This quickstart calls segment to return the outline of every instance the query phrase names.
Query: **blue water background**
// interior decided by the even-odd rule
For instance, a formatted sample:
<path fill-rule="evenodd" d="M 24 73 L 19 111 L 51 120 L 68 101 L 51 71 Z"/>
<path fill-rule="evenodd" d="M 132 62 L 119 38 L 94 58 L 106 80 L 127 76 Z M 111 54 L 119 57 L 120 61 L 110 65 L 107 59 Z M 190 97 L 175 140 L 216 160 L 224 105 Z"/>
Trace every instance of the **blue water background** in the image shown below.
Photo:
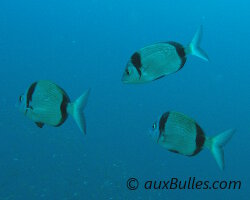
<path fill-rule="evenodd" d="M 249 199 L 250 175 L 249 149 L 250 73 L 249 58 L 250 46 L 250 22 L 249 1 L 225 1 L 171 0 L 137 1 L 95 0 L 85 1 L 75 0 L 71 1 L 39 0 L 1 0 L 0 5 L 0 139 L 0 200 L 44 199 L 48 200 L 107 199 L 215 199 Z M 206 149 L 195 157 L 190 158 L 171 153 L 154 143 L 148 136 L 148 130 L 159 115 L 168 110 L 180 111 L 194 118 L 208 135 L 214 135 L 229 128 L 236 128 L 237 132 L 225 148 L 226 170 L 221 172 L 210 152 Z M 71 117 L 60 128 L 46 127 L 39 129 L 15 108 L 19 95 L 33 82 L 42 79 L 50 79 L 66 90 L 73 101 L 88 88 L 92 89 L 88 104 L 85 110 L 87 122 L 87 135 L 84 137 Z M 206 62 L 193 56 L 188 56 L 187 62 L 183 69 L 177 73 L 151 83 L 142 85 L 125 85 L 121 83 L 121 77 L 127 61 L 133 52 L 146 45 L 156 42 L 173 40 L 185 45 L 189 43 L 200 24 L 205 28 L 201 46 L 209 54 L 210 62 Z M 126 188 L 126 180 L 131 177 L 137 178 L 142 185 L 145 180 L 166 180 L 172 177 L 187 179 L 194 176 L 201 180 L 242 180 L 242 190 L 167 190 L 147 191 L 141 188 L 136 191 L 131 191 Z"/>

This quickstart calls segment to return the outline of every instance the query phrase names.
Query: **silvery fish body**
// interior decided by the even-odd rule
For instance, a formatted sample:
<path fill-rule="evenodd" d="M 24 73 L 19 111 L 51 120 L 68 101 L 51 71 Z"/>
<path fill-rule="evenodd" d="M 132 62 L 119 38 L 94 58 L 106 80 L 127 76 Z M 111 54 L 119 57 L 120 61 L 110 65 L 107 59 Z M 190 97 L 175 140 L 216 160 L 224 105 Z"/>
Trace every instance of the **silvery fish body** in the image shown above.
<path fill-rule="evenodd" d="M 38 127 L 42 128 L 45 124 L 57 127 L 63 124 L 67 118 L 69 114 L 73 116 L 82 132 L 86 133 L 86 126 L 84 116 L 82 111 L 86 104 L 89 93 L 89 90 L 79 97 L 75 102 L 71 103 L 70 99 L 64 90 L 57 85 L 50 81 L 45 80 L 41 80 L 31 84 L 24 94 L 19 97 L 20 109 L 25 115 L 26 117 L 35 122 Z"/>
<path fill-rule="evenodd" d="M 224 158 L 223 147 L 231 138 L 235 130 L 229 130 L 222 133 L 214 137 L 207 137 L 201 127 L 194 120 L 187 116 L 179 112 L 171 111 L 172 112 L 167 112 L 162 115 L 159 120 L 154 123 L 150 134 L 154 141 L 156 141 L 158 144 L 172 152 L 187 156 L 194 156 L 198 154 L 205 146 L 210 149 L 220 168 L 224 170 Z"/>
<path fill-rule="evenodd" d="M 143 83 L 152 81 L 176 72 L 180 70 L 184 65 L 186 61 L 186 56 L 190 54 L 197 56 L 207 61 L 208 57 L 204 51 L 198 46 L 200 42 L 202 33 L 202 27 L 200 27 L 194 37 L 192 41 L 186 48 L 179 43 L 171 41 L 169 42 L 163 42 L 150 45 L 140 49 L 133 54 L 128 62 L 122 77 L 122 83 Z"/>

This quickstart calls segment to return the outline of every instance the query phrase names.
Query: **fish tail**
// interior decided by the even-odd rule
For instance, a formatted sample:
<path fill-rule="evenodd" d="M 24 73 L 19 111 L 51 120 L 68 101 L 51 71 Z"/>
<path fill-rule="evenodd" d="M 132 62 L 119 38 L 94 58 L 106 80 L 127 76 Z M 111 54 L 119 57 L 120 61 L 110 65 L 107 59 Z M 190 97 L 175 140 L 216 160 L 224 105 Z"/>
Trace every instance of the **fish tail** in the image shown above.
<path fill-rule="evenodd" d="M 215 159 L 221 170 L 224 170 L 225 165 L 224 160 L 224 154 L 223 147 L 226 145 L 233 135 L 235 131 L 236 130 L 231 129 L 226 131 L 225 131 L 216 136 L 206 139 L 208 140 L 206 145 L 211 151 L 211 152 Z"/>
<path fill-rule="evenodd" d="M 202 25 L 201 25 L 195 34 L 191 42 L 185 50 L 186 55 L 187 54 L 190 54 L 198 57 L 204 60 L 208 61 L 209 59 L 206 53 L 203 49 L 200 48 L 200 44 L 202 36 Z"/>
<path fill-rule="evenodd" d="M 81 131 L 85 134 L 86 134 L 86 124 L 84 115 L 83 110 L 85 107 L 87 103 L 88 97 L 90 93 L 90 89 L 89 89 L 77 99 L 76 100 L 75 102 L 71 103 L 68 104 L 67 110 L 70 115 L 72 115 Z"/>

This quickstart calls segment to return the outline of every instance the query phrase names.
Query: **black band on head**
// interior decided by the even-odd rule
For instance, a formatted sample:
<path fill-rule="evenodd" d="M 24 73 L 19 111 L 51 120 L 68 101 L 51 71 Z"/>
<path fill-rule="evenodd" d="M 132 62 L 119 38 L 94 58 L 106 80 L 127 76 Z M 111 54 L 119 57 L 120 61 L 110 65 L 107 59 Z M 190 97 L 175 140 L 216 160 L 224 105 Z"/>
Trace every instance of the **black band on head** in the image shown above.
<path fill-rule="evenodd" d="M 30 106 L 29 105 L 32 100 L 32 96 L 34 92 L 35 88 L 37 84 L 37 82 L 34 82 L 30 87 L 27 94 L 27 98 L 26 107 L 29 108 Z"/>
<path fill-rule="evenodd" d="M 141 78 L 141 66 L 142 68 L 141 58 L 140 54 L 137 52 L 135 52 L 131 57 L 131 62 L 136 68 Z"/>
<path fill-rule="evenodd" d="M 163 114 L 160 119 L 159 124 L 159 136 L 158 141 L 160 137 L 161 137 L 162 133 L 165 129 L 165 127 L 167 120 L 169 116 L 169 112 L 167 112 Z"/>

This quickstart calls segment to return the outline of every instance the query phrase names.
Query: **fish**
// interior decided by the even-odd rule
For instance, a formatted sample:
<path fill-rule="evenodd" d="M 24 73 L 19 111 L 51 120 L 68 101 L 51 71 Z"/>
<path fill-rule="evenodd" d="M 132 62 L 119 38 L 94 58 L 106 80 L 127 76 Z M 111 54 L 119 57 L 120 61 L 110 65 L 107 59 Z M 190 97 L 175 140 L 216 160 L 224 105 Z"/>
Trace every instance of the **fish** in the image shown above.
<path fill-rule="evenodd" d="M 200 43 L 203 31 L 202 26 L 200 26 L 194 36 L 191 42 L 185 47 L 181 44 L 177 42 L 172 41 L 166 42 L 161 42 L 146 46 L 133 53 L 128 62 L 126 66 L 121 79 L 124 84 L 129 84 L 145 83 L 160 79 L 167 75 L 174 73 L 182 69 L 186 62 L 187 55 L 193 55 L 198 57 L 206 61 L 209 60 L 208 56 L 205 51 L 200 48 Z"/>
<path fill-rule="evenodd" d="M 73 102 L 71 102 L 69 97 L 65 91 L 60 87 L 54 83 L 48 80 L 41 80 L 35 82 L 31 84 L 23 94 L 19 96 L 19 109 L 25 116 L 31 120 L 41 129 L 45 124 L 51 126 L 57 127 L 62 126 L 70 114 L 73 117 L 81 131 L 86 135 L 86 125 L 85 118 L 83 112 L 84 107 L 85 109 L 90 92 L 90 88 L 85 92 L 77 99 Z"/>
<path fill-rule="evenodd" d="M 153 123 L 152 127 L 149 131 L 150 137 L 158 144 L 169 151 L 175 153 L 180 154 L 186 156 L 194 156 L 198 154 L 202 149 L 207 148 L 210 150 L 218 165 L 221 170 L 224 170 L 225 165 L 223 148 L 232 137 L 235 132 L 235 129 L 230 129 L 223 132 L 215 136 L 206 136 L 203 130 L 197 122 L 188 116 L 182 113 L 174 111 L 169 111 L 164 113 Z"/>

